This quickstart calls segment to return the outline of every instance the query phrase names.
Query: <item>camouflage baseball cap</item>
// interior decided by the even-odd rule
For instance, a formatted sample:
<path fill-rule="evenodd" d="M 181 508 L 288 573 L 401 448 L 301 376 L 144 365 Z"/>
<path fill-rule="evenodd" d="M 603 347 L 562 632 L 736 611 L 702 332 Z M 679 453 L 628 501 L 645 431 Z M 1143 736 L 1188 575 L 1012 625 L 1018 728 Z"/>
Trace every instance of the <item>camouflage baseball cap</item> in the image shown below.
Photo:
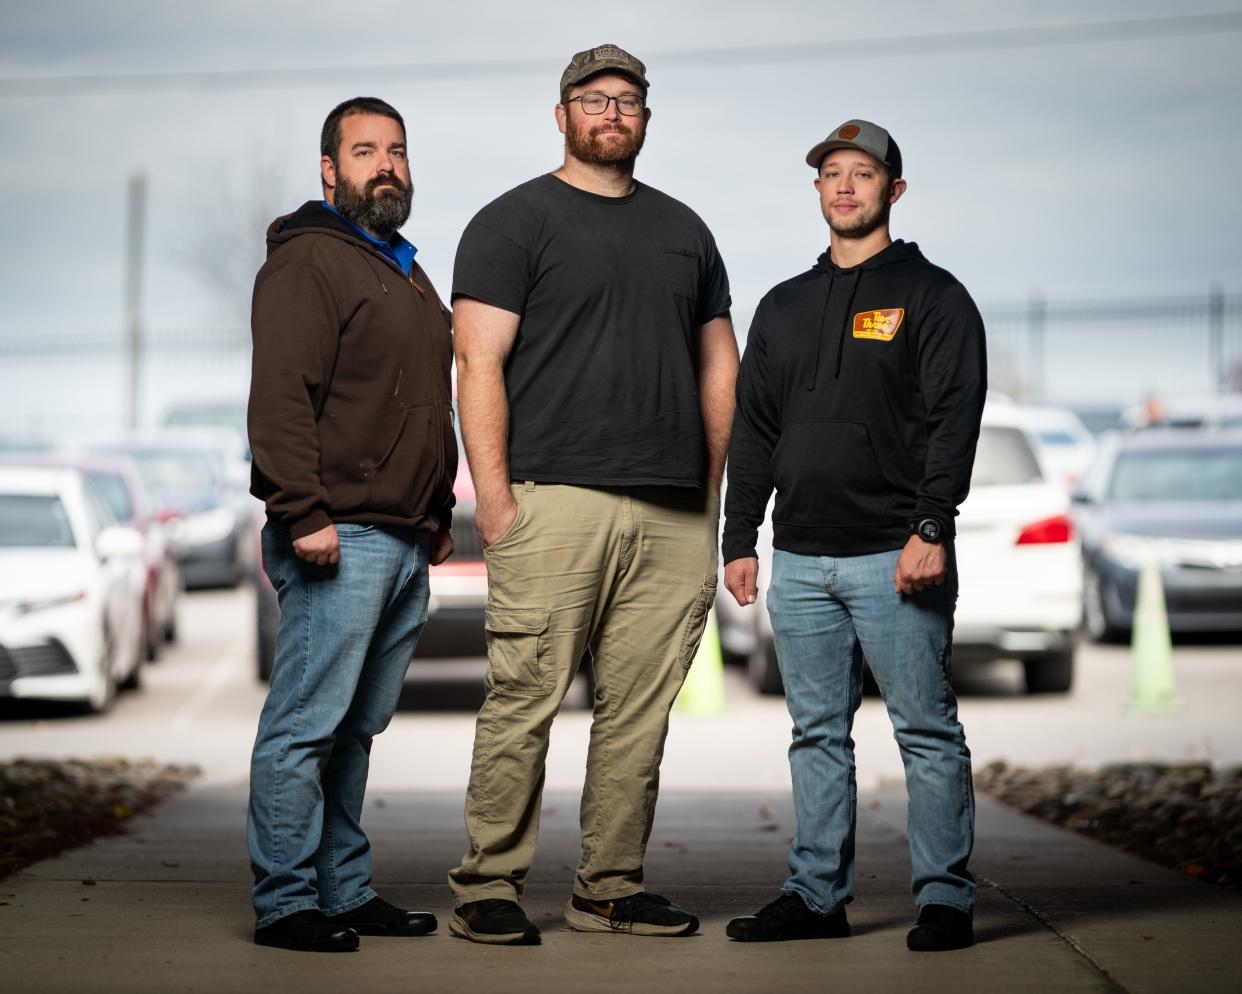
<path fill-rule="evenodd" d="M 562 74 L 559 88 L 562 94 L 569 88 L 598 73 L 610 71 L 614 71 L 629 77 L 642 86 L 645 93 L 650 84 L 645 76 L 646 69 L 643 63 L 616 45 L 604 44 L 575 54 Z"/>
<path fill-rule="evenodd" d="M 806 157 L 807 164 L 818 171 L 826 154 L 833 150 L 841 148 L 852 148 L 864 151 L 885 165 L 890 171 L 893 178 L 902 177 L 902 158 L 898 146 L 886 130 L 873 123 L 859 119 L 852 119 L 833 131 L 828 137 L 813 147 Z"/>

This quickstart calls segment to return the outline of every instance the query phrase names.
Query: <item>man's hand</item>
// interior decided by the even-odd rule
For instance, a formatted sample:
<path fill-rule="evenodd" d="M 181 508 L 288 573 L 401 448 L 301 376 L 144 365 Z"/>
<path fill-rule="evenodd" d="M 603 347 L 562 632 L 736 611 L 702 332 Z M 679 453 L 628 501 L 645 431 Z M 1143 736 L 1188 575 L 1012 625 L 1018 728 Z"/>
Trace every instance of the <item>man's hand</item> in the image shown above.
<path fill-rule="evenodd" d="M 447 560 L 452 554 L 454 550 L 454 544 L 451 531 L 445 528 L 441 529 L 431 533 L 429 544 L 429 563 L 433 566 L 438 566 Z"/>
<path fill-rule="evenodd" d="M 324 528 L 298 539 L 294 539 L 293 544 L 294 551 L 297 556 L 315 565 L 335 565 L 339 563 L 339 541 L 337 531 L 332 523 Z"/>
<path fill-rule="evenodd" d="M 726 564 L 724 578 L 726 589 L 733 595 L 740 606 L 745 606 L 755 603 L 757 596 L 758 560 L 754 557 L 736 559 Z"/>
<path fill-rule="evenodd" d="M 895 590 L 900 594 L 912 594 L 934 585 L 943 585 L 947 575 L 947 554 L 944 545 L 924 542 L 918 535 L 912 535 L 899 556 L 894 576 Z"/>
<path fill-rule="evenodd" d="M 517 504 L 511 492 L 506 490 L 493 502 L 481 502 L 476 506 L 475 527 L 485 548 L 501 538 L 512 526 L 518 513 Z"/>

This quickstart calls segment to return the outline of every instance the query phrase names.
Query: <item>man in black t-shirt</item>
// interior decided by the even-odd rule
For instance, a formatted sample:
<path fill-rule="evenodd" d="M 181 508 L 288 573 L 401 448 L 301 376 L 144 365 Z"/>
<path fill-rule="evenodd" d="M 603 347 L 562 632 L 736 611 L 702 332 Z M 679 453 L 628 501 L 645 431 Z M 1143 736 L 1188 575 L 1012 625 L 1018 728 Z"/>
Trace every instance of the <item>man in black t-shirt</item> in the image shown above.
<path fill-rule="evenodd" d="M 659 767 L 671 708 L 703 633 L 716 586 L 719 490 L 731 422 L 738 361 L 726 272 L 709 229 L 688 207 L 632 178 L 648 122 L 646 68 L 624 50 L 606 44 L 575 55 L 562 77 L 556 119 L 566 141 L 564 165 L 501 196 L 479 212 L 463 234 L 455 265 L 453 293 L 462 431 L 477 492 L 476 525 L 484 545 L 489 574 L 487 699 L 479 714 L 466 812 L 470 849 L 450 876 L 456 907 L 450 926 L 454 934 L 486 944 L 534 944 L 540 935 L 518 904 L 535 853 L 549 728 L 586 650 L 591 652 L 597 690 L 581 813 L 582 855 L 564 917 L 574 930 L 687 936 L 699 928 L 696 917 L 643 889 L 643 858 L 654 815 Z"/>

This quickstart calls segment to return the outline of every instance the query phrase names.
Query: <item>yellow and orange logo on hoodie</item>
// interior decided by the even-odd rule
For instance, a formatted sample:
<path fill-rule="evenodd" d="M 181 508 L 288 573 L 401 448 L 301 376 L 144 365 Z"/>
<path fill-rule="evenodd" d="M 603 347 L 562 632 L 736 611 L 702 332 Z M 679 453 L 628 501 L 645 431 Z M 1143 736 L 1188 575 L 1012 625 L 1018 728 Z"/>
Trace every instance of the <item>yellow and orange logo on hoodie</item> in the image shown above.
<path fill-rule="evenodd" d="M 891 341 L 901 326 L 904 316 L 904 308 L 891 308 L 863 311 L 853 316 L 853 338 Z"/>

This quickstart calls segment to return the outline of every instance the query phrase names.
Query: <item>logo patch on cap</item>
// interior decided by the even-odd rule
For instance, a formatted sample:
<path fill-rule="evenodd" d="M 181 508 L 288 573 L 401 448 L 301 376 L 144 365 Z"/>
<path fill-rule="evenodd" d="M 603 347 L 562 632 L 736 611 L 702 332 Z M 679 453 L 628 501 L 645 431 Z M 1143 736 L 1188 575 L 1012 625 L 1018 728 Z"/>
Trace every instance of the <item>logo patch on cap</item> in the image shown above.
<path fill-rule="evenodd" d="M 843 140 L 853 140 L 860 132 L 860 128 L 856 125 L 848 124 L 839 128 L 838 137 Z"/>
<path fill-rule="evenodd" d="M 891 341 L 901 326 L 904 316 L 904 308 L 892 308 L 864 311 L 853 315 L 853 338 L 885 341 Z"/>

